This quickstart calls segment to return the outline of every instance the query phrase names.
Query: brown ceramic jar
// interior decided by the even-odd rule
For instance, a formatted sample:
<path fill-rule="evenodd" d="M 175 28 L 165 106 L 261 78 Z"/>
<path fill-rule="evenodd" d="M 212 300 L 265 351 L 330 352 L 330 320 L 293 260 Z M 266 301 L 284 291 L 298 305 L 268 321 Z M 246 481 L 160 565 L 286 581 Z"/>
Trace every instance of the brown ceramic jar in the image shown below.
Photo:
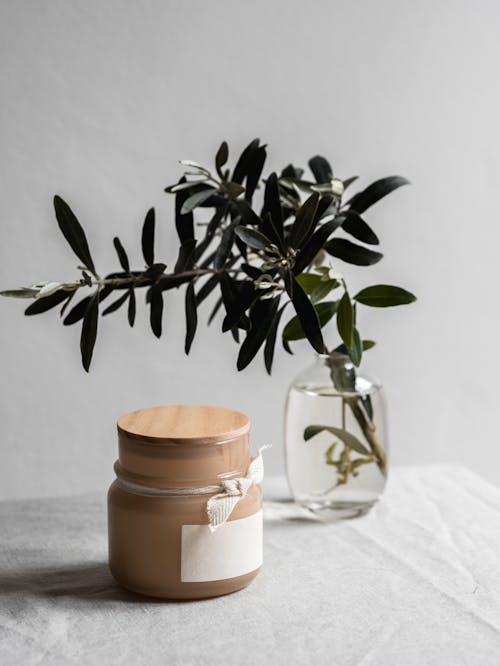
<path fill-rule="evenodd" d="M 108 495 L 109 561 L 112 576 L 124 587 L 145 595 L 173 599 L 196 599 L 227 594 L 245 587 L 258 574 L 262 561 L 262 503 L 260 486 L 252 483 L 245 496 L 240 498 L 226 522 L 212 532 L 208 527 L 207 501 L 219 492 L 222 481 L 246 477 L 251 460 L 249 446 L 249 419 L 244 413 L 224 408 L 200 406 L 168 406 L 140 410 L 121 417 L 118 422 L 119 457 L 115 465 L 116 479 L 111 485 Z"/>

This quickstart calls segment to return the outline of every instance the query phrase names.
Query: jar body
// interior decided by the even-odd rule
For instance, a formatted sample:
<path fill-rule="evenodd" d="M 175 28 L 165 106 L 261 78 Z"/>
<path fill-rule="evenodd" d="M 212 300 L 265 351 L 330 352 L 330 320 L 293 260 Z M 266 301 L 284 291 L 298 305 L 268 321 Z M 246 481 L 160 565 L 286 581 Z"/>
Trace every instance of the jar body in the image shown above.
<path fill-rule="evenodd" d="M 288 393 L 285 416 L 285 443 L 287 476 L 289 485 L 296 502 L 321 516 L 332 519 L 353 517 L 364 514 L 378 501 L 385 487 L 387 474 L 387 434 L 384 392 L 379 384 L 358 373 L 347 357 L 338 355 L 332 358 L 323 354 L 308 368 L 293 380 Z"/>
<path fill-rule="evenodd" d="M 211 495 L 164 496 L 144 495 L 130 492 L 121 487 L 119 481 L 114 481 L 108 492 L 109 565 L 113 577 L 124 587 L 134 592 L 158 598 L 179 599 L 199 599 L 231 593 L 248 585 L 259 572 L 262 547 L 262 531 L 261 490 L 259 486 L 252 486 L 247 494 L 235 507 L 227 524 L 222 526 L 213 534 L 208 530 L 206 504 Z M 217 580 L 183 580 L 183 558 L 187 555 L 183 549 L 183 526 L 204 526 L 205 538 L 219 540 L 224 536 L 223 531 L 231 526 L 234 521 L 244 521 L 250 518 L 258 523 L 250 526 L 251 532 L 245 536 L 254 552 L 254 562 L 259 565 L 250 571 L 234 576 Z M 211 562 L 216 569 L 218 562 Z"/>
<path fill-rule="evenodd" d="M 117 582 L 131 591 L 158 598 L 177 599 L 198 599 L 231 593 L 244 587 L 257 575 L 262 563 L 262 497 L 259 483 L 244 484 L 225 522 L 210 527 L 207 506 L 210 499 L 225 493 L 225 485 L 237 484 L 247 476 L 251 460 L 249 448 L 249 424 L 246 416 L 233 410 L 192 406 L 176 406 L 141 410 L 122 417 L 118 423 L 119 457 L 115 464 L 116 479 L 108 491 L 108 534 L 110 570 Z"/>

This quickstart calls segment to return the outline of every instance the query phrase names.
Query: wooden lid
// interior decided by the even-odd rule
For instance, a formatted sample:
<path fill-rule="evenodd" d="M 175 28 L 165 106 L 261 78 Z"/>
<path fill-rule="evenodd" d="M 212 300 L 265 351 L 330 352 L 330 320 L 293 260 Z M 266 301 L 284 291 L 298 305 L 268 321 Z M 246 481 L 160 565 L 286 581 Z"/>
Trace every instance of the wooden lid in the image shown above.
<path fill-rule="evenodd" d="M 118 431 L 131 438 L 145 440 L 152 443 L 165 444 L 169 443 L 198 444 L 205 444 L 214 443 L 238 437 L 249 432 L 250 423 L 247 416 L 241 412 L 227 408 L 195 405 L 176 405 L 155 407 L 139 410 L 124 415 L 118 419 Z"/>

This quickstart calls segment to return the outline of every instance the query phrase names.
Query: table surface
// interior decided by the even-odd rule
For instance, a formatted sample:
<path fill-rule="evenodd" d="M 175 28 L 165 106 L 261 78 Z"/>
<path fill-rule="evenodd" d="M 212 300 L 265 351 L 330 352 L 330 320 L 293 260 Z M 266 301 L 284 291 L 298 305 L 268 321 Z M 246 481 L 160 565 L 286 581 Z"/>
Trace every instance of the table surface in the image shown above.
<path fill-rule="evenodd" d="M 268 506 L 266 512 L 263 571 L 247 589 L 226 597 L 196 602 L 168 602 L 149 600 L 128 593 L 115 584 L 107 568 L 105 495 L 0 502 L 0 663 L 4 666 L 38 664 L 197 664 L 226 663 L 257 666 L 264 664 L 392 665 L 497 666 L 500 662 L 500 490 L 460 466 L 430 466 L 393 469 L 384 499 L 368 516 L 335 524 L 291 520 Z M 266 492 L 276 495 L 279 480 L 268 479 Z"/>

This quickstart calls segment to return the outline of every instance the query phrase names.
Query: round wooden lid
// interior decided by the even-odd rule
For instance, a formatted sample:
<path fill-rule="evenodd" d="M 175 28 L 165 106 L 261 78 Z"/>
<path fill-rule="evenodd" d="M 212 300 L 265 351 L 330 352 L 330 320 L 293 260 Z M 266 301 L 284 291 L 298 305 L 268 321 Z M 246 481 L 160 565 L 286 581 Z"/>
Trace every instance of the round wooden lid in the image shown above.
<path fill-rule="evenodd" d="M 231 409 L 219 407 L 194 405 L 175 405 L 154 407 L 135 411 L 124 415 L 118 419 L 118 430 L 129 437 L 160 443 L 166 443 L 170 441 L 186 443 L 213 443 L 237 437 L 248 432 L 250 425 L 249 419 L 244 413 Z"/>

